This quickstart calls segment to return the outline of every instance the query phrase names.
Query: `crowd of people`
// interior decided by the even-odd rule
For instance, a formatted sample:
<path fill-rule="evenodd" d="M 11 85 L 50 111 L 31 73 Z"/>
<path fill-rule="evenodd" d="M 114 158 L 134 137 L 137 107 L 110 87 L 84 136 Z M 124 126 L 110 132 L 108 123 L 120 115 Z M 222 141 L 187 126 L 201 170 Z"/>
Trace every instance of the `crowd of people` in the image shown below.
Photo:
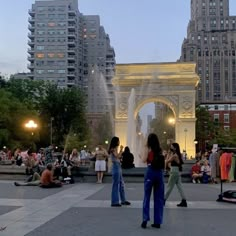
<path fill-rule="evenodd" d="M 97 174 L 97 184 L 103 183 L 104 172 L 107 171 L 108 163 L 108 159 L 112 164 L 111 168 L 112 178 L 111 201 L 111 207 L 120 207 L 124 205 L 128 206 L 132 204 L 127 200 L 125 192 L 125 185 L 121 169 L 134 168 L 134 157 L 128 146 L 124 148 L 120 143 L 119 137 L 114 136 L 111 140 L 108 150 L 99 145 L 92 154 L 83 149 L 79 152 L 75 149 L 69 154 L 63 150 L 57 153 L 53 144 L 47 148 L 41 149 L 37 153 L 33 153 L 30 149 L 23 153 L 19 148 L 15 150 L 12 158 L 10 158 L 10 154 L 4 150 L 0 153 L 1 160 L 10 159 L 17 166 L 25 166 L 26 174 L 30 176 L 27 182 L 21 183 L 15 181 L 15 186 L 40 186 L 43 188 L 48 188 L 61 187 L 66 180 L 73 184 L 72 168 L 85 164 L 86 160 L 95 161 L 95 170 Z M 152 190 L 154 194 L 153 200 L 154 202 L 154 218 L 152 227 L 156 228 L 160 228 L 163 221 L 164 207 L 174 187 L 176 186 L 181 198 L 181 202 L 176 206 L 181 207 L 187 207 L 187 198 L 184 191 L 181 180 L 181 174 L 183 162 L 183 156 L 180 151 L 180 147 L 178 143 L 172 143 L 168 151 L 162 150 L 157 134 L 151 133 L 148 137 L 145 147 L 146 151 L 144 155 L 140 157 L 147 166 L 144 181 L 144 194 L 141 227 L 145 229 L 150 218 L 150 203 Z M 219 149 L 214 150 L 210 153 L 206 152 L 202 155 L 196 155 L 196 163 L 192 166 L 191 175 L 193 183 L 217 183 L 219 178 L 224 181 L 234 181 L 236 176 L 235 171 L 236 158 L 231 151 Z M 169 177 L 166 191 L 164 183 L 164 174 L 167 169 Z"/>

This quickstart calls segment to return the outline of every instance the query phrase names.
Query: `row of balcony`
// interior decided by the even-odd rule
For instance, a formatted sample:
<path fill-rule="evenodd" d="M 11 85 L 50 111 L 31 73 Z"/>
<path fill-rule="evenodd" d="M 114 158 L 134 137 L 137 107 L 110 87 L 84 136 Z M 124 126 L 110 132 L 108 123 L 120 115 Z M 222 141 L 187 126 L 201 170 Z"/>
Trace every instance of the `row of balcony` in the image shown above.
<path fill-rule="evenodd" d="M 73 39 L 68 39 L 68 42 L 67 40 L 68 45 L 72 45 L 70 46 L 75 45 L 76 41 Z M 35 41 L 33 40 L 28 40 L 28 45 L 32 46 L 33 45 L 35 44 Z M 33 39 L 35 37 L 29 37 Z"/>
<path fill-rule="evenodd" d="M 75 17 L 69 16 L 67 20 L 69 21 L 67 22 L 76 22 L 76 18 Z M 35 21 L 35 17 L 29 17 L 28 20 L 29 23 L 34 23 Z M 71 23 L 71 25 L 72 25 L 72 24 Z"/>

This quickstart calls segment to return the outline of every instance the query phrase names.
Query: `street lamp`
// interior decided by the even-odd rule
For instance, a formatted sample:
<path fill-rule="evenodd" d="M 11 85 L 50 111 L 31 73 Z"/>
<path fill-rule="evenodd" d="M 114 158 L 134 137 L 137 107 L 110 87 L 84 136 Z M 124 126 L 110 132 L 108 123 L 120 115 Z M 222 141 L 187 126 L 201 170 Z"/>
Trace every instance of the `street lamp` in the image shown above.
<path fill-rule="evenodd" d="M 188 132 L 187 128 L 184 129 L 185 135 L 185 151 L 187 154 L 186 145 L 186 140 L 187 132 Z"/>
<path fill-rule="evenodd" d="M 53 123 L 54 117 L 51 117 L 50 122 L 50 143 L 52 146 L 53 136 L 53 125 L 52 127 Z"/>
<path fill-rule="evenodd" d="M 25 125 L 26 128 L 32 130 L 33 130 L 37 128 L 38 126 L 33 120 L 29 120 Z M 32 135 L 34 135 L 34 132 L 32 131 Z"/>
<path fill-rule="evenodd" d="M 195 155 L 197 152 L 197 146 L 198 142 L 195 138 L 194 142 L 195 146 Z"/>

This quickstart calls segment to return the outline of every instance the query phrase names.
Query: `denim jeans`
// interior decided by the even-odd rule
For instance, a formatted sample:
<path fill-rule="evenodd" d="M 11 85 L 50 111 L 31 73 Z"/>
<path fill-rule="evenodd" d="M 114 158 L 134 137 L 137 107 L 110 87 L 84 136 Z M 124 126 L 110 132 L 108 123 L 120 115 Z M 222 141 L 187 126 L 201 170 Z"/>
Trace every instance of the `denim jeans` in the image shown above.
<path fill-rule="evenodd" d="M 153 188 L 153 190 L 154 198 L 153 196 L 154 202 L 154 224 L 162 224 L 163 220 L 164 202 L 164 175 L 163 170 L 155 170 L 150 166 L 148 166 L 146 171 L 144 183 L 144 190 L 143 211 L 143 221 L 149 221 L 150 219 L 150 199 L 152 191 Z"/>
<path fill-rule="evenodd" d="M 124 181 L 123 179 L 121 167 L 119 163 L 113 163 L 112 170 L 112 187 L 111 200 L 111 204 L 116 204 L 120 203 L 119 200 L 120 198 L 121 202 L 121 203 L 126 201 L 125 193 L 124 188 Z"/>

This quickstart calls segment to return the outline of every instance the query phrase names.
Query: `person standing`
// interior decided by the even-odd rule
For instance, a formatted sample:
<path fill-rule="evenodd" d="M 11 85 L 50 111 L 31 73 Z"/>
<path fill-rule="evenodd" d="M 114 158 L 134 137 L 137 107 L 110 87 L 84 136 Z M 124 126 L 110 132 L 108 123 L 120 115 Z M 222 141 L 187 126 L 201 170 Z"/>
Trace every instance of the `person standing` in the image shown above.
<path fill-rule="evenodd" d="M 171 168 L 167 186 L 167 190 L 165 194 L 165 201 L 167 200 L 175 185 L 176 185 L 179 192 L 181 196 L 182 200 L 179 204 L 176 205 L 179 207 L 187 207 L 187 203 L 185 195 L 183 190 L 181 178 L 182 165 L 183 163 L 182 157 L 180 152 L 180 148 L 178 143 L 172 143 L 171 146 L 170 153 L 166 161 L 166 165 L 168 165 L 170 162 Z"/>
<path fill-rule="evenodd" d="M 96 160 L 95 165 L 95 170 L 97 173 L 97 183 L 102 183 L 103 181 L 104 172 L 106 171 L 106 160 L 108 156 L 108 155 L 107 151 L 103 148 L 102 147 L 100 144 L 98 147 L 98 150 L 96 150 L 95 155 Z"/>
<path fill-rule="evenodd" d="M 110 145 L 108 152 L 110 156 L 112 163 L 112 185 L 111 202 L 111 206 L 114 207 L 120 207 L 123 205 L 128 205 L 132 204 L 130 202 L 126 200 L 124 185 L 124 181 L 123 179 L 121 165 L 120 161 L 123 149 L 123 146 L 121 145 L 118 137 L 114 136 L 111 140 Z M 118 153 L 118 147 L 120 146 L 120 151 Z M 121 204 L 120 204 L 119 200 L 119 196 L 120 196 Z"/>
<path fill-rule="evenodd" d="M 141 225 L 142 228 L 146 228 L 147 223 L 150 219 L 150 199 L 152 190 L 153 188 L 154 200 L 154 222 L 151 226 L 159 229 L 163 221 L 164 196 L 164 172 L 165 162 L 157 135 L 151 132 L 148 137 L 147 142 L 148 154 L 143 159 L 144 162 L 147 163 L 147 167 L 144 180 L 144 188 L 143 211 L 143 221 Z M 154 159 L 155 161 L 156 164 L 154 164 Z"/>

